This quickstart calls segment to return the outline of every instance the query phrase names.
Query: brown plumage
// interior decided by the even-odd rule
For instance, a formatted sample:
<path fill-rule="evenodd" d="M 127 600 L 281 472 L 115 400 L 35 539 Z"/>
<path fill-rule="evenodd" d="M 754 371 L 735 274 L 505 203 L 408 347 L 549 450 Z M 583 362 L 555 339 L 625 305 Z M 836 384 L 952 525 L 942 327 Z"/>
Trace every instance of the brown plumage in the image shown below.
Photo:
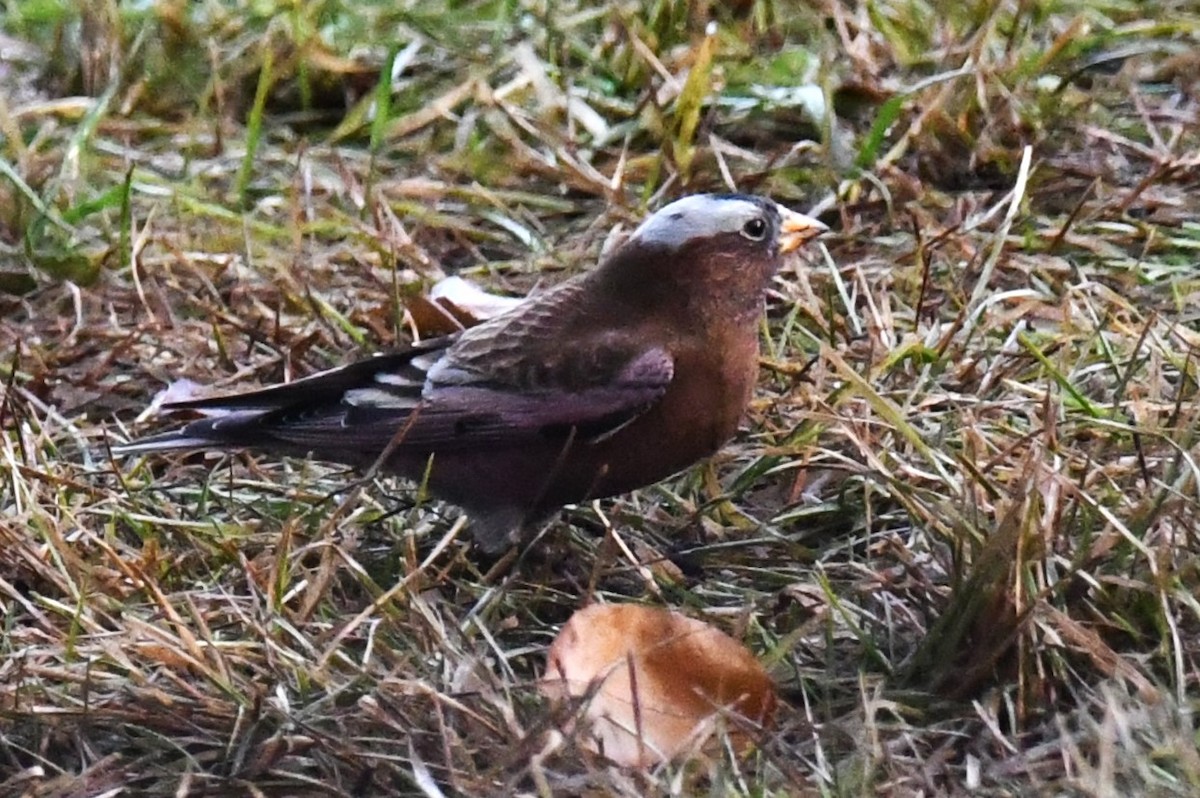
<path fill-rule="evenodd" d="M 123 454 L 179 449 L 244 448 L 317 457 L 364 467 L 381 460 L 386 470 L 426 482 L 435 495 L 463 507 L 472 517 L 475 539 L 486 550 L 496 552 L 565 504 L 622 493 L 660 480 L 713 453 L 733 435 L 752 392 L 757 373 L 758 329 L 766 289 L 784 254 L 827 229 L 820 222 L 782 208 L 769 199 L 739 195 L 694 195 L 670 204 L 652 216 L 594 270 L 534 296 L 508 312 L 454 336 L 432 340 L 289 383 L 247 393 L 167 405 L 208 414 L 175 432 L 133 442 L 116 450 Z"/>

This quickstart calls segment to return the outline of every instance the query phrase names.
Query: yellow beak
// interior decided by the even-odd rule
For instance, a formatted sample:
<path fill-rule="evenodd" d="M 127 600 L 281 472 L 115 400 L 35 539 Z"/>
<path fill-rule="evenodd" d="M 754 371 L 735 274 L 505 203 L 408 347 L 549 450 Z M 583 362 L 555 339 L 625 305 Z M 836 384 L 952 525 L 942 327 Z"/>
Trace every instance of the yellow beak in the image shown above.
<path fill-rule="evenodd" d="M 826 225 L 815 219 L 780 206 L 779 208 L 782 218 L 779 251 L 784 254 L 794 251 L 808 241 L 830 230 Z"/>

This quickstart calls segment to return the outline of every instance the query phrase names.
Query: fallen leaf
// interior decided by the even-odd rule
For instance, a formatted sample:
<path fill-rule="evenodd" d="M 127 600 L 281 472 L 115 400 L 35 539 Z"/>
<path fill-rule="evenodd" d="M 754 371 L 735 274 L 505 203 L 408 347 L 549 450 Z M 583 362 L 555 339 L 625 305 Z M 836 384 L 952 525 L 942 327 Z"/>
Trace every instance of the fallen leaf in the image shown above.
<path fill-rule="evenodd" d="M 422 336 L 445 335 L 470 327 L 504 312 L 519 304 L 524 299 L 490 294 L 471 282 L 455 275 L 442 279 L 433 285 L 427 296 L 413 296 L 406 301 L 406 307 L 413 324 Z"/>
<path fill-rule="evenodd" d="M 451 276 L 438 281 L 430 290 L 429 297 L 432 301 L 451 306 L 479 321 L 485 320 L 511 309 L 522 302 L 523 298 L 502 296 L 488 293 L 472 282 L 456 276 Z"/>
<path fill-rule="evenodd" d="M 159 391 L 153 398 L 149 406 L 138 415 L 134 422 L 139 424 L 157 415 L 165 404 L 190 401 L 204 398 L 209 395 L 209 389 L 202 385 L 187 378 L 181 378 L 171 382 L 167 387 Z"/>
<path fill-rule="evenodd" d="M 573 614 L 549 648 L 547 671 L 542 683 L 543 692 L 555 700 L 587 696 L 581 716 L 586 722 L 581 739 L 584 745 L 621 765 L 647 767 L 698 749 L 714 731 L 722 715 L 730 719 L 728 726 L 734 735 L 748 723 L 760 726 L 770 722 L 776 703 L 774 685 L 762 666 L 744 646 L 713 626 L 671 611 L 634 605 L 592 605 Z"/>

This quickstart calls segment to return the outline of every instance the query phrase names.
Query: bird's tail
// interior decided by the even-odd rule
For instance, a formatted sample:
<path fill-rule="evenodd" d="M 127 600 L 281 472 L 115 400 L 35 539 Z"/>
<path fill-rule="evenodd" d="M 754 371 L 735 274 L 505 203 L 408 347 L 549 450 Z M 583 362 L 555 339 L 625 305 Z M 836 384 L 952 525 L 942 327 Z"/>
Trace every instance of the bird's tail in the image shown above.
<path fill-rule="evenodd" d="M 259 442 L 253 431 L 253 423 L 261 415 L 261 411 L 237 411 L 192 421 L 180 429 L 135 440 L 112 447 L 112 453 L 116 456 L 138 455 L 157 452 L 214 449 L 235 449 L 253 446 Z"/>
<path fill-rule="evenodd" d="M 124 456 L 137 455 L 159 452 L 185 450 L 197 450 L 212 447 L 217 444 L 213 441 L 205 438 L 189 435 L 182 430 L 178 430 L 133 441 L 112 447 L 112 453 L 116 456 Z"/>

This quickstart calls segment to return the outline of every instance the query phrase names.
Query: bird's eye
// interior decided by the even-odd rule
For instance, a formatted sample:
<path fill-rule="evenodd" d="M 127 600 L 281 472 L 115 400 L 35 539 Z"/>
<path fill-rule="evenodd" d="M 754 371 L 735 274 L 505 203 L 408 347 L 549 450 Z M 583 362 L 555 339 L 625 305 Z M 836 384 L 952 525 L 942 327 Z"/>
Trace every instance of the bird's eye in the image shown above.
<path fill-rule="evenodd" d="M 767 231 L 767 224 L 765 220 L 757 216 L 745 223 L 741 231 L 743 236 L 752 241 L 760 241 L 765 238 Z"/>

